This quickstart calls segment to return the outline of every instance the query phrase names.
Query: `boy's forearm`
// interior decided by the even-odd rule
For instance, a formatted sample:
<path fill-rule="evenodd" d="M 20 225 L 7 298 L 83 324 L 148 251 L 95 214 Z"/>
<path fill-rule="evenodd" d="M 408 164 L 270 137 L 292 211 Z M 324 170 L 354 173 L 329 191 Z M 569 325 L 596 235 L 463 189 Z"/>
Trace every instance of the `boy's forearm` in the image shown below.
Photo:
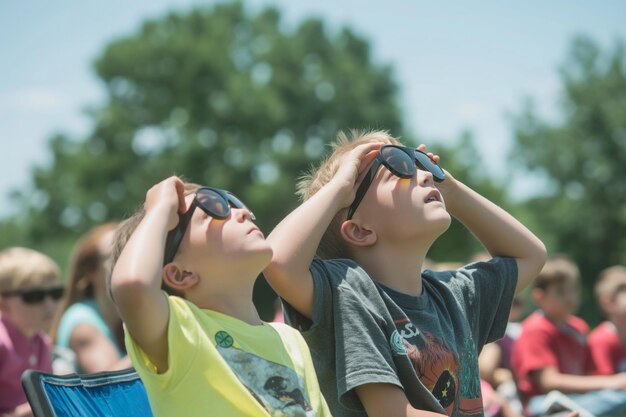
<path fill-rule="evenodd" d="M 160 291 L 163 256 L 167 231 L 167 217 L 155 211 L 146 214 L 128 241 L 114 267 L 111 279 L 111 285 L 114 296 L 117 289 L 126 285 L 133 285 L 145 287 Z"/>
<path fill-rule="evenodd" d="M 279 266 L 282 270 L 282 274 L 289 276 L 290 272 L 301 273 L 308 270 L 311 262 L 316 253 L 319 244 L 327 228 L 336 214 L 341 209 L 339 200 L 337 197 L 338 191 L 335 185 L 331 182 L 302 204 L 285 218 L 271 233 L 268 237 L 274 252 L 269 271 L 271 276 L 272 270 Z"/>
<path fill-rule="evenodd" d="M 512 257 L 523 262 L 519 278 L 518 289 L 527 285 L 541 269 L 545 261 L 546 255 L 545 245 L 532 232 L 510 214 L 457 180 L 449 202 L 446 198 L 446 203 L 448 211 L 468 228 L 477 238 L 492 256 L 503 256 Z"/>
<path fill-rule="evenodd" d="M 268 237 L 273 249 L 272 260 L 263 272 L 268 282 L 276 292 L 301 314 L 309 319 L 313 318 L 314 290 L 313 283 L 309 267 L 315 255 L 322 236 L 340 207 L 336 190 L 332 185 L 328 184 L 286 217 L 272 232 Z"/>

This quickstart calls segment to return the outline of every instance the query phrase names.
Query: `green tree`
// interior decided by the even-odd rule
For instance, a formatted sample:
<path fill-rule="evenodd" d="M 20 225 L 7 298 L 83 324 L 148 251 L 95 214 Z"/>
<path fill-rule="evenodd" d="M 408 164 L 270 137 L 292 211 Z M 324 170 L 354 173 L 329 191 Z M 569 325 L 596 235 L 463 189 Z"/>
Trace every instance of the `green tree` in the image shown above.
<path fill-rule="evenodd" d="M 269 8 L 252 15 L 237 1 L 211 7 L 173 13 L 144 23 L 137 32 L 111 42 L 95 62 L 95 70 L 106 92 L 105 102 L 92 110 L 93 128 L 86 138 L 72 138 L 60 133 L 50 139 L 51 165 L 37 168 L 34 174 L 34 191 L 16 196 L 24 208 L 22 215 L 0 226 L 6 233 L 2 245 L 19 243 L 39 248 L 53 249 L 63 264 L 72 239 L 95 223 L 125 217 L 143 202 L 146 190 L 154 183 L 172 174 L 180 174 L 189 180 L 229 189 L 238 195 L 256 212 L 261 228 L 267 232 L 295 205 L 295 179 L 324 152 L 326 143 L 341 128 L 385 128 L 398 135 L 404 134 L 390 66 L 373 63 L 368 42 L 348 29 L 330 31 L 317 19 L 306 20 L 292 29 L 286 29 L 277 10 Z"/>
<path fill-rule="evenodd" d="M 254 210 L 263 231 L 267 232 L 298 203 L 294 195 L 296 179 L 319 159 L 338 130 L 380 128 L 390 131 L 393 135 L 405 137 L 391 67 L 373 62 L 368 42 L 348 29 L 329 31 L 319 19 L 309 19 L 288 30 L 273 7 L 250 15 L 240 3 L 234 2 L 167 15 L 144 23 L 137 32 L 109 43 L 95 62 L 95 71 L 105 90 L 105 102 L 90 111 L 93 127 L 87 137 L 73 138 L 63 134 L 54 135 L 49 142 L 52 164 L 36 168 L 33 177 L 35 191 L 15 194 L 24 209 L 21 214 L 0 224 L 0 246 L 20 244 L 40 249 L 64 265 L 76 236 L 95 224 L 128 216 L 143 202 L 146 190 L 155 182 L 176 173 L 191 181 L 229 189 L 241 197 Z M 445 167 L 465 182 L 499 201 L 504 194 L 474 169 L 479 159 L 469 135 L 463 136 L 456 147 L 434 146 L 444 159 Z M 436 260 L 464 260 L 481 247 L 460 224 L 455 224 L 433 251 Z M 263 316 L 271 315 L 270 290 L 260 279 L 255 298 Z"/>
<path fill-rule="evenodd" d="M 527 204 L 541 226 L 545 240 L 551 242 L 549 252 L 567 254 L 578 264 L 582 272 L 583 296 L 583 308 L 580 313 L 594 324 L 598 319 L 598 312 L 592 299 L 592 287 L 599 270 L 614 264 L 626 264 L 626 131 L 626 80 L 624 46 L 621 41 L 616 42 L 611 52 L 602 51 L 590 38 L 578 37 L 572 43 L 568 58 L 560 71 L 563 86 L 562 90 L 560 119 L 549 121 L 537 115 L 531 103 L 527 104 L 522 112 L 515 117 L 516 145 L 514 151 L 515 159 L 528 168 L 544 175 L 548 179 L 552 192 L 548 195 L 535 198 Z"/>

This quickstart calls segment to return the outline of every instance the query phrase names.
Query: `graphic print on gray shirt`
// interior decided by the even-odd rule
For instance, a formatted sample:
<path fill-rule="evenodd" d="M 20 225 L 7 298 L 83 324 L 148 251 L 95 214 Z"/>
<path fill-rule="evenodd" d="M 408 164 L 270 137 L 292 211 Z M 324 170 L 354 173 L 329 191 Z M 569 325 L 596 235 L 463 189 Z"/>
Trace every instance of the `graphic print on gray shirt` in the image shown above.
<path fill-rule="evenodd" d="M 487 262 L 477 262 L 454 271 L 435 272 L 427 270 L 422 273 L 423 293 L 419 296 L 406 295 L 374 282 L 358 264 L 348 259 L 324 260 L 316 258 L 311 265 L 315 293 L 313 320 L 308 320 L 283 301 L 287 322 L 301 331 L 310 348 L 321 388 L 334 417 L 367 416 L 354 390 L 358 386 L 373 383 L 392 384 L 402 388 L 413 407 L 455 416 L 483 416 L 477 356 L 484 344 L 501 338 L 504 334 L 517 281 L 517 264 L 514 258 L 495 258 Z"/>

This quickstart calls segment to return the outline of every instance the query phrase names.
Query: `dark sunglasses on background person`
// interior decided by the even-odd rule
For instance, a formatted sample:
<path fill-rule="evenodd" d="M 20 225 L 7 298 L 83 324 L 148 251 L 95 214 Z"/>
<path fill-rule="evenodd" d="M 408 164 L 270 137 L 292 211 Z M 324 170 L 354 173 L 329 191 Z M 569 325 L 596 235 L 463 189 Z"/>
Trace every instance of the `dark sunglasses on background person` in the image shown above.
<path fill-rule="evenodd" d="M 250 211 L 252 220 L 255 220 L 255 216 L 235 195 L 228 191 L 210 187 L 201 187 L 195 193 L 194 198 L 187 212 L 179 215 L 179 221 L 176 227 L 168 233 L 164 255 L 164 261 L 163 265 L 170 263 L 173 259 L 179 247 L 191 218 L 196 208 L 199 208 L 212 217 L 218 219 L 226 219 L 229 215 L 232 207 Z"/>
<path fill-rule="evenodd" d="M 19 296 L 25 304 L 35 304 L 42 303 L 46 297 L 48 297 L 56 301 L 62 297 L 65 289 L 61 286 L 57 286 L 49 288 L 27 289 L 20 289 L 2 292 L 2 296 L 7 297 L 14 297 Z"/>
<path fill-rule="evenodd" d="M 354 201 L 349 208 L 347 220 L 351 219 L 370 186 L 377 172 L 381 165 L 388 169 L 395 176 L 406 179 L 411 178 L 415 175 L 417 168 L 431 173 L 436 182 L 441 182 L 445 180 L 445 173 L 437 164 L 433 162 L 427 154 L 414 148 L 397 145 L 383 145 L 380 149 L 368 173 L 357 190 Z"/>

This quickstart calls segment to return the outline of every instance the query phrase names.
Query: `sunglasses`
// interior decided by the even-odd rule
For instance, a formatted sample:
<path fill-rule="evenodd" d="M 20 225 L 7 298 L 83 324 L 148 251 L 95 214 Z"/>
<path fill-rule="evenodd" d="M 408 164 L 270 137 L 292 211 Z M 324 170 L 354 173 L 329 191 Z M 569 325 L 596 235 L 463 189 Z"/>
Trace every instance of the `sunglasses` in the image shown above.
<path fill-rule="evenodd" d="M 176 227 L 168 233 L 164 255 L 164 265 L 171 263 L 182 241 L 184 235 L 195 209 L 199 208 L 212 217 L 218 219 L 226 219 L 229 215 L 231 211 L 231 207 L 249 210 L 253 221 L 255 216 L 235 195 L 228 191 L 210 187 L 201 187 L 195 193 L 194 198 L 187 212 L 179 215 L 179 221 Z"/>
<path fill-rule="evenodd" d="M 48 297 L 55 301 L 59 300 L 63 296 L 64 290 L 63 286 L 54 287 L 43 289 L 22 289 L 3 292 L 1 296 L 12 297 L 19 296 L 25 304 L 37 304 L 43 302 L 46 297 Z"/>
<path fill-rule="evenodd" d="M 437 164 L 433 162 L 427 154 L 414 148 L 396 145 L 383 145 L 380 149 L 368 173 L 357 190 L 354 201 L 349 208 L 347 220 L 351 220 L 355 212 L 370 186 L 377 172 L 381 165 L 388 169 L 395 176 L 406 179 L 411 178 L 415 175 L 417 168 L 431 173 L 436 182 L 441 182 L 445 180 L 445 173 Z"/>

